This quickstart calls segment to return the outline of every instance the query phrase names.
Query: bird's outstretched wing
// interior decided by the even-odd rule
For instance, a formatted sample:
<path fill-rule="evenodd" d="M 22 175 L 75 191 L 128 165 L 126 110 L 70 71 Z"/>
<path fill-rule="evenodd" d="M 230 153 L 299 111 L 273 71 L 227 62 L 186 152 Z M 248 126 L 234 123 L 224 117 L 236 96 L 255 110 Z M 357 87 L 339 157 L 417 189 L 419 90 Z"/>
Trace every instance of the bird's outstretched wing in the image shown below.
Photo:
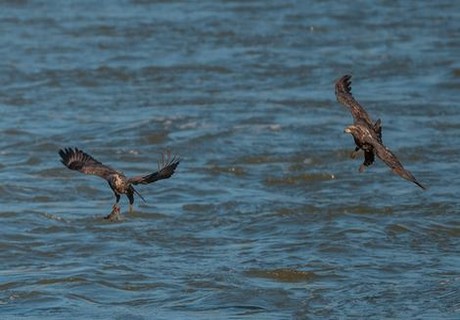
<path fill-rule="evenodd" d="M 59 154 L 61 157 L 61 162 L 68 168 L 72 170 L 76 170 L 85 174 L 94 175 L 99 176 L 107 180 L 110 175 L 117 172 L 117 171 L 108 166 L 104 165 L 86 153 L 81 150 L 77 148 L 67 148 L 59 150 Z"/>
<path fill-rule="evenodd" d="M 351 92 L 351 75 L 344 75 L 336 82 L 335 87 L 335 92 L 337 101 L 347 107 L 350 111 L 354 119 L 354 122 L 363 121 L 371 127 L 375 127 L 370 118 L 370 117 L 363 107 L 355 100 Z M 380 130 L 380 120 L 375 126 L 377 130 Z"/>
<path fill-rule="evenodd" d="M 373 144 L 376 155 L 388 166 L 390 167 L 393 172 L 397 174 L 401 177 L 416 184 L 421 188 L 425 190 L 425 187 L 417 181 L 410 171 L 406 170 L 401 163 L 393 153 L 383 145 L 378 142 Z"/>
<path fill-rule="evenodd" d="M 158 171 L 147 175 L 141 176 L 136 176 L 128 179 L 128 182 L 135 185 L 140 184 L 147 184 L 152 183 L 159 180 L 171 178 L 170 177 L 174 174 L 175 170 L 179 164 L 181 159 L 175 156 L 171 156 L 169 152 L 162 154 L 162 159 L 158 163 Z"/>

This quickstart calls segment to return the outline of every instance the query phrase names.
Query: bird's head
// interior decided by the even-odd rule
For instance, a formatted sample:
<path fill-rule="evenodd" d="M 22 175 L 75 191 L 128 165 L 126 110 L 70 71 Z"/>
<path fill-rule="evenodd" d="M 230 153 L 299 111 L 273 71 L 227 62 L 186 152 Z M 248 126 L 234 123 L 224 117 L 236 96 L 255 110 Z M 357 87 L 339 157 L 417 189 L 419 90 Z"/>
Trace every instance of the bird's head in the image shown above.
<path fill-rule="evenodd" d="M 357 127 L 355 125 L 351 125 L 347 127 L 344 130 L 345 133 L 349 133 L 352 134 L 357 131 Z"/>

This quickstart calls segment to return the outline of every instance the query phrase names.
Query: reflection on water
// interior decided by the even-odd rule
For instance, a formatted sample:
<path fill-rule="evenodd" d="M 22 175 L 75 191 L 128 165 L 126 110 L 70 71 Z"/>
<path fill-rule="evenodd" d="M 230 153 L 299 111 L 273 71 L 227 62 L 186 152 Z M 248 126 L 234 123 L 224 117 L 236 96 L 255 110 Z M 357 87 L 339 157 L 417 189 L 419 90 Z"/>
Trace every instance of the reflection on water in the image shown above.
<path fill-rule="evenodd" d="M 457 5 L 453 2 L 426 4 L 410 1 L 402 3 L 361 3 L 245 1 L 185 2 L 114 1 L 106 4 L 89 0 L 81 3 L 14 1 L 1 3 L 0 124 L 0 217 L 2 221 L 0 287 L 0 313 L 4 317 L 172 319 L 176 318 L 225 319 L 338 318 L 457 318 L 460 307 L 458 296 L 458 202 L 456 188 L 460 120 L 457 110 L 460 89 L 457 42 L 459 35 Z M 184 158 L 172 179 L 138 187 L 148 202 L 136 202 L 133 213 L 128 213 L 127 199 L 122 199 L 122 219 L 111 224 L 102 218 L 110 212 L 114 196 L 103 180 L 68 170 L 59 162 L 58 149 L 75 146 L 130 176 L 152 172 L 162 151 L 169 149 Z M 344 73 L 353 73 L 353 91 L 374 119 L 382 118 L 385 143 L 396 153 L 406 167 L 429 189 L 424 192 L 390 172 L 380 160 L 362 174 L 357 171 L 362 160 L 348 158 L 354 147 L 353 139 L 342 130 L 353 121 L 346 109 L 335 101 L 333 82 Z"/>

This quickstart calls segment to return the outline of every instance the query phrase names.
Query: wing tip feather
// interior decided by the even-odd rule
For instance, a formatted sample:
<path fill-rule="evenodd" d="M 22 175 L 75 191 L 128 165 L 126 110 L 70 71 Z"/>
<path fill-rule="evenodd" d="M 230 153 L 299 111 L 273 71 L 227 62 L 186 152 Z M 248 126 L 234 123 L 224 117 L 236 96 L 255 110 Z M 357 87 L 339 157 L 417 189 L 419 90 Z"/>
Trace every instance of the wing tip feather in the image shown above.
<path fill-rule="evenodd" d="M 344 93 L 351 94 L 351 86 L 352 80 L 351 82 L 352 75 L 348 74 L 345 74 L 336 81 L 336 94 Z"/>

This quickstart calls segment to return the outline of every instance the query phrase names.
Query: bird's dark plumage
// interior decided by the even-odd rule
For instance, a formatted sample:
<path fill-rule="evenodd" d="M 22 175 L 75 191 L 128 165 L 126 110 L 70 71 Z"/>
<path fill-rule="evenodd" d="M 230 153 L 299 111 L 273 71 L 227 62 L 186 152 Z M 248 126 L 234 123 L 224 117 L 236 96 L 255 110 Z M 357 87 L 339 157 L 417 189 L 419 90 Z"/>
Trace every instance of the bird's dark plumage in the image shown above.
<path fill-rule="evenodd" d="M 61 162 L 67 167 L 72 170 L 76 170 L 81 172 L 85 174 L 96 175 L 108 180 L 111 174 L 115 174 L 117 171 L 108 166 L 104 165 L 100 162 L 95 159 L 91 156 L 77 148 L 74 149 L 70 148 L 60 149 L 59 154 L 61 157 Z"/>
<path fill-rule="evenodd" d="M 345 75 L 336 82 L 335 92 L 337 100 L 349 109 L 353 117 L 355 122 L 359 121 L 363 121 L 370 126 L 373 125 L 369 115 L 365 110 L 354 98 L 351 92 L 351 75 Z"/>
<path fill-rule="evenodd" d="M 360 168 L 361 173 L 364 168 L 374 163 L 375 155 L 379 158 L 397 174 L 403 178 L 414 183 L 423 189 L 425 189 L 408 170 L 406 170 L 397 158 L 388 148 L 383 145 L 381 122 L 379 118 L 374 124 L 369 115 L 359 103 L 355 99 L 351 93 L 351 75 L 344 75 L 335 83 L 335 93 L 338 101 L 349 109 L 354 119 L 354 124 L 346 128 L 345 132 L 352 134 L 356 145 L 355 152 L 361 149 L 364 151 L 364 161 Z"/>
<path fill-rule="evenodd" d="M 337 100 L 342 104 L 348 108 L 352 115 L 355 123 L 361 121 L 370 127 L 372 127 L 377 134 L 380 140 L 382 139 L 382 132 L 381 121 L 379 118 L 374 124 L 370 117 L 364 108 L 356 101 L 351 92 L 351 75 L 343 75 L 336 83 L 335 88 L 335 92 Z"/>
<path fill-rule="evenodd" d="M 58 151 L 61 158 L 61 162 L 69 169 L 78 171 L 85 174 L 94 175 L 98 176 L 106 180 L 114 193 L 116 198 L 116 202 L 114 206 L 118 204 L 121 194 L 126 194 L 131 206 L 134 202 L 134 193 L 138 195 L 141 199 L 145 201 L 143 197 L 134 189 L 133 185 L 142 184 L 148 184 L 160 180 L 170 178 L 174 173 L 180 162 L 179 158 L 175 156 L 171 156 L 170 152 L 162 154 L 162 159 L 158 164 L 158 171 L 146 175 L 127 178 L 123 173 L 103 164 L 88 154 L 77 148 L 65 148 Z"/>
<path fill-rule="evenodd" d="M 172 176 L 180 161 L 176 156 L 171 157 L 168 155 L 162 154 L 162 160 L 158 164 L 158 171 L 147 175 L 140 176 L 136 176 L 128 179 L 128 182 L 135 185 L 140 184 L 147 184 L 152 183 L 156 181 L 169 178 Z"/>

